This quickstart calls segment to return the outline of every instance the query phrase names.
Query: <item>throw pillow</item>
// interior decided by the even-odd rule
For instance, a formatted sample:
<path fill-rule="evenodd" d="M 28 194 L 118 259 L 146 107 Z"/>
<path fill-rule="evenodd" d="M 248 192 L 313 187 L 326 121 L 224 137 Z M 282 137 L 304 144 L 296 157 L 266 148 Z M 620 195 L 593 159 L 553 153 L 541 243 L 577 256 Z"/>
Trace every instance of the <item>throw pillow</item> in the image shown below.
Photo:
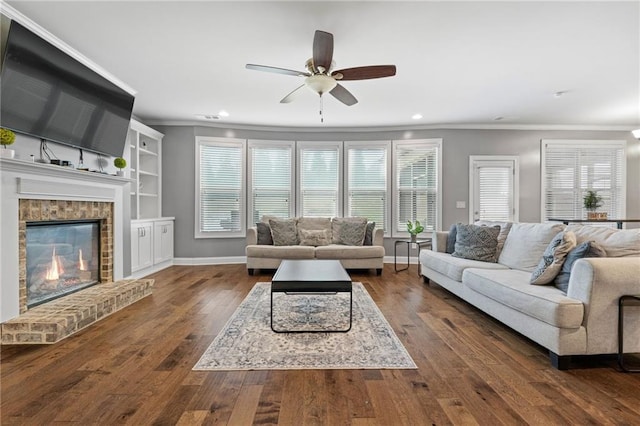
<path fill-rule="evenodd" d="M 568 253 L 560 271 L 553 282 L 555 287 L 567 294 L 571 271 L 573 264 L 579 259 L 593 257 L 606 257 L 606 253 L 602 247 L 594 241 L 586 241 L 578 245 Z"/>
<path fill-rule="evenodd" d="M 551 283 L 560 271 L 567 255 L 576 245 L 576 238 L 574 233 L 570 231 L 562 231 L 555 236 L 548 245 L 543 254 L 537 266 L 532 273 L 530 283 L 536 285 L 545 285 Z"/>
<path fill-rule="evenodd" d="M 372 246 L 373 244 L 373 232 L 375 228 L 376 223 L 372 221 L 368 222 L 366 227 L 364 240 L 363 243 L 364 246 Z"/>
<path fill-rule="evenodd" d="M 456 224 L 456 235 L 455 250 L 451 255 L 455 257 L 488 262 L 496 263 L 496 254 L 497 240 L 500 230 L 499 226 L 490 227 L 484 226 Z"/>
<path fill-rule="evenodd" d="M 301 236 L 300 245 L 309 246 L 327 246 L 330 242 L 330 230 L 303 230 L 305 229 L 299 231 Z"/>
<path fill-rule="evenodd" d="M 451 254 L 455 251 L 455 245 L 457 233 L 457 224 L 452 224 L 448 232 L 445 251 L 446 253 Z"/>
<path fill-rule="evenodd" d="M 273 245 L 273 241 L 269 224 L 261 222 L 256 222 L 257 236 L 257 245 Z"/>
<path fill-rule="evenodd" d="M 362 246 L 364 239 L 367 222 L 366 218 L 351 217 L 349 218 L 332 218 L 332 243 L 335 244 Z"/>
<path fill-rule="evenodd" d="M 499 258 L 505 243 L 505 242 L 513 224 L 512 222 L 490 221 L 484 220 L 474 222 L 475 225 L 484 226 L 500 226 L 501 230 L 498 236 L 497 253 L 497 258 Z"/>
<path fill-rule="evenodd" d="M 299 240 L 302 240 L 301 230 L 329 230 L 329 243 L 331 240 L 331 217 L 300 217 L 297 219 L 296 225 Z"/>
<path fill-rule="evenodd" d="M 299 244 L 296 227 L 296 219 L 269 219 L 269 223 L 271 230 L 272 239 L 275 246 L 286 246 L 297 245 Z"/>

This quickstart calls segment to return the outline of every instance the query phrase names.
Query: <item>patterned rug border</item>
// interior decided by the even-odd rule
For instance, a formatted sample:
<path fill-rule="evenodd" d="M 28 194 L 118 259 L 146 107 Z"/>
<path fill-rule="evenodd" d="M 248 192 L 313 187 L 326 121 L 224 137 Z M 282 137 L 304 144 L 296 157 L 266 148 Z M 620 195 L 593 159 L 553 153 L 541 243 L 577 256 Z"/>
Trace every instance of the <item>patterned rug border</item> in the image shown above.
<path fill-rule="evenodd" d="M 383 327 L 386 335 L 381 337 L 391 341 L 394 357 L 394 364 L 373 364 L 374 360 L 367 360 L 372 364 L 358 365 L 346 362 L 342 365 L 326 364 L 321 365 L 313 364 L 303 364 L 299 361 L 290 365 L 271 365 L 267 366 L 255 365 L 241 366 L 236 360 L 235 365 L 211 365 L 220 362 L 214 355 L 223 347 L 224 339 L 229 340 L 241 339 L 239 330 L 243 327 L 233 326 L 242 313 L 249 310 L 251 315 L 255 314 L 259 310 L 257 306 L 248 306 L 255 303 L 255 298 L 264 303 L 269 303 L 269 297 L 264 300 L 259 299 L 270 292 L 270 282 L 257 282 L 233 313 L 219 333 L 205 351 L 193 368 L 192 371 L 248 371 L 271 370 L 320 370 L 343 369 L 359 370 L 378 369 L 417 369 L 417 366 L 389 323 L 371 297 L 362 283 L 358 282 L 353 282 L 353 294 L 354 326 L 349 334 L 357 331 L 356 322 L 358 315 L 357 309 L 363 314 L 367 310 L 377 317 L 368 319 L 367 323 L 375 323 L 371 334 L 379 333 Z M 261 330 L 266 327 L 269 333 L 273 333 L 271 337 L 289 339 L 313 339 L 317 336 L 324 336 L 328 339 L 339 339 L 348 333 L 292 333 L 276 334 L 269 329 L 268 316 L 269 309 L 267 305 L 266 324 L 260 324 Z M 373 352 L 363 349 L 361 354 L 369 354 Z M 257 316 L 256 320 L 265 319 Z"/>

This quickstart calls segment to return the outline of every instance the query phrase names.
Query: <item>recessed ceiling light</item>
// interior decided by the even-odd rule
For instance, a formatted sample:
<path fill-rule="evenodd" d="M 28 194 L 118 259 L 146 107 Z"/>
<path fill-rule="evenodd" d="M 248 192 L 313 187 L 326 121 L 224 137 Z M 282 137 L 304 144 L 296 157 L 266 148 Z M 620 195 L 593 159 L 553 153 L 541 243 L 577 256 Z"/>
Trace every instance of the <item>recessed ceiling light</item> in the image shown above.
<path fill-rule="evenodd" d="M 422 114 L 417 113 L 415 114 L 411 117 L 411 118 L 415 120 L 418 120 L 423 118 Z"/>
<path fill-rule="evenodd" d="M 553 96 L 556 98 L 558 98 L 562 96 L 568 92 L 566 91 L 559 91 L 555 92 Z"/>
<path fill-rule="evenodd" d="M 500 121 L 504 119 L 506 117 L 501 116 L 497 116 L 492 119 L 495 121 Z"/>
<path fill-rule="evenodd" d="M 218 114 L 219 117 L 228 117 L 229 115 L 229 113 L 225 110 L 220 110 Z"/>

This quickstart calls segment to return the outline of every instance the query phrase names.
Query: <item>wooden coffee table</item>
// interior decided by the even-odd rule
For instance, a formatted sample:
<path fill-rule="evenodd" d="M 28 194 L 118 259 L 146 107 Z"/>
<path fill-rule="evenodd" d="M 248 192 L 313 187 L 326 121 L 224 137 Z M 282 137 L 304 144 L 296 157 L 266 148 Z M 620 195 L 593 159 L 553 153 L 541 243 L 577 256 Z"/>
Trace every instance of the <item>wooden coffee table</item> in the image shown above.
<path fill-rule="evenodd" d="M 283 260 L 273 278 L 271 285 L 271 328 L 274 332 L 283 333 L 308 332 L 347 332 L 351 329 L 353 313 L 352 281 L 340 262 L 336 260 Z M 342 292 L 348 292 L 350 297 L 349 327 L 345 329 L 331 330 L 285 330 L 275 329 L 273 317 L 273 294 L 278 292 L 289 294 L 309 294 L 332 295 Z"/>

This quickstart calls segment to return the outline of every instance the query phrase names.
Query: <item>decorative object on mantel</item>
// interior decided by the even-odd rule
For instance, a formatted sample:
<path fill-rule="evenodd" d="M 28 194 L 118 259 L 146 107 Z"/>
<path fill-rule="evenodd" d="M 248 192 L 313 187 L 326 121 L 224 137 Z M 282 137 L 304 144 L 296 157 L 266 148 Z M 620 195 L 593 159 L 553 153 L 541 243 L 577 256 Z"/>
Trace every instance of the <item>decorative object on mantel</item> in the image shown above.
<path fill-rule="evenodd" d="M 414 243 L 417 241 L 417 235 L 424 231 L 424 227 L 421 225 L 420 221 L 416 220 L 414 223 L 410 219 L 407 223 L 407 230 L 411 235 L 411 242 Z"/>
<path fill-rule="evenodd" d="M 124 173 L 123 169 L 126 167 L 127 163 L 125 159 L 121 157 L 118 157 L 114 159 L 114 166 L 119 169 L 116 173 L 118 177 L 119 176 L 123 177 Z"/>
<path fill-rule="evenodd" d="M 597 191 L 591 190 L 587 190 L 587 191 L 583 198 L 583 202 L 584 206 L 588 211 L 587 215 L 587 219 L 592 220 L 598 220 L 607 219 L 607 212 L 598 212 L 595 211 L 603 205 L 602 201 L 602 197 L 597 194 Z"/>
<path fill-rule="evenodd" d="M 0 144 L 2 144 L 3 148 L 0 152 L 0 157 L 9 158 L 14 158 L 15 154 L 15 151 L 11 149 L 7 149 L 7 145 L 12 145 L 15 141 L 15 137 L 16 137 L 14 132 L 8 129 L 0 128 Z"/>

